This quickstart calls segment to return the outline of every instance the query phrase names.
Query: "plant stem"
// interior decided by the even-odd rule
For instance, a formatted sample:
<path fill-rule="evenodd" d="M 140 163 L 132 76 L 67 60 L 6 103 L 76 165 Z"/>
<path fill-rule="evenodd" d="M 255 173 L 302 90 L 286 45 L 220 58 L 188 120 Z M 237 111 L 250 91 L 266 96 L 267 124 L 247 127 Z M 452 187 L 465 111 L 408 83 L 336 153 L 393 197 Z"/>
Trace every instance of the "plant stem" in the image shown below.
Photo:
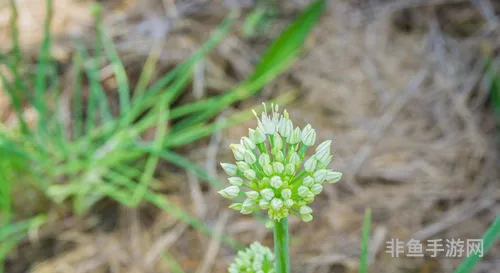
<path fill-rule="evenodd" d="M 280 221 L 275 221 L 274 232 L 274 247 L 276 262 L 276 273 L 289 273 L 290 271 L 289 261 L 288 240 L 288 219 L 283 217 Z"/>

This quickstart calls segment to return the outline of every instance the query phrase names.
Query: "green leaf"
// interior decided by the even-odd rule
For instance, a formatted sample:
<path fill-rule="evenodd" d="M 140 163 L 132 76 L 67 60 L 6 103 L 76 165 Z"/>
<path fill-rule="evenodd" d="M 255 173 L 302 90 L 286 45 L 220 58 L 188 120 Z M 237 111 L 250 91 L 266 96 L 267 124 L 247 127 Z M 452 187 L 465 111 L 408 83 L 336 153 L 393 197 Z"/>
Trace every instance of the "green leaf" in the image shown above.
<path fill-rule="evenodd" d="M 367 273 L 368 271 L 368 253 L 369 245 L 370 237 L 369 239 L 371 224 L 371 209 L 367 208 L 365 211 L 362 234 L 361 248 L 360 259 L 359 272 L 362 273 Z"/>

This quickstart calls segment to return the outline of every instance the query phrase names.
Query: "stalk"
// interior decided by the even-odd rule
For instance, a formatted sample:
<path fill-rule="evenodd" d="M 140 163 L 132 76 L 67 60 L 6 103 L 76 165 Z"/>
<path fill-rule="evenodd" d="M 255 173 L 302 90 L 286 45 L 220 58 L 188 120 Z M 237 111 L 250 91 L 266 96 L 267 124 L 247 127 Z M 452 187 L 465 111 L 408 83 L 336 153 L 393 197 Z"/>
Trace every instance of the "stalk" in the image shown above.
<path fill-rule="evenodd" d="M 276 261 L 275 265 L 276 273 L 290 273 L 289 257 L 289 253 L 288 228 L 288 218 L 283 218 L 279 221 L 275 221 L 274 232 L 274 248 Z"/>

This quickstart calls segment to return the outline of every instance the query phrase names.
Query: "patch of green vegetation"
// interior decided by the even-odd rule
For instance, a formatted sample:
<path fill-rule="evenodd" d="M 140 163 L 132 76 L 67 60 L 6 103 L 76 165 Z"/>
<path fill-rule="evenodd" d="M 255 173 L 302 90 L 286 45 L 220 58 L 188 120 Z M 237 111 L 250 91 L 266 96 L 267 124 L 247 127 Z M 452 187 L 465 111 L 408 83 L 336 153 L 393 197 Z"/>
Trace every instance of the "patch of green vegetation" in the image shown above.
<path fill-rule="evenodd" d="M 76 52 L 73 57 L 70 67 L 74 80 L 68 101 L 61 85 L 61 79 L 54 60 L 50 54 L 52 45 L 51 29 L 53 10 L 52 0 L 46 0 L 47 16 L 44 25 L 44 37 L 41 44 L 36 69 L 33 73 L 25 70 L 24 61 L 20 46 L 16 3 L 12 0 L 11 28 L 13 43 L 12 51 L 0 57 L 0 64 L 5 66 L 7 72 L 0 72 L 0 82 L 10 99 L 19 127 L 0 127 L 0 235 L 8 234 L 9 240 L 0 240 L 0 263 L 10 250 L 25 237 L 28 229 L 40 226 L 47 208 L 41 207 L 38 212 L 42 215 L 26 220 L 13 207 L 13 198 L 25 199 L 21 192 L 12 197 L 13 188 L 34 189 L 53 203 L 70 205 L 75 215 L 83 215 L 99 200 L 110 198 L 126 206 L 134 207 L 143 202 L 149 202 L 206 234 L 213 235 L 211 228 L 182 208 L 171 203 L 165 195 L 152 191 L 149 186 L 157 182 L 154 173 L 160 160 L 164 160 L 193 172 L 203 180 L 218 188 L 218 181 L 172 149 L 192 143 L 217 131 L 247 119 L 251 115 L 247 110 L 217 122 L 212 118 L 234 103 L 248 98 L 259 92 L 261 88 L 283 72 L 297 59 L 300 48 L 321 14 L 325 1 L 316 2 L 300 16 L 274 41 L 263 55 L 253 74 L 232 89 L 220 95 L 188 103 L 178 105 L 178 98 L 186 91 L 196 65 L 224 38 L 237 18 L 237 12 L 231 13 L 213 32 L 208 40 L 190 57 L 157 80 L 152 81 L 158 55 L 154 49 L 145 65 L 136 87 L 131 88 L 127 73 L 112 41 L 102 26 L 100 6 L 95 6 L 93 12 L 96 19 L 97 36 L 92 55 L 82 42 L 75 41 Z M 105 91 L 99 76 L 104 57 L 111 66 L 118 85 L 116 93 Z M 35 108 L 37 116 L 36 124 L 30 124 L 24 113 L 26 108 Z M 239 247 L 238 242 L 224 235 L 219 239 L 235 247 Z M 118 110 L 113 112 L 109 97 L 117 96 Z M 141 136 L 152 129 L 155 133 L 152 140 L 146 141 Z M 288 93 L 276 102 L 285 103 L 292 98 Z"/>

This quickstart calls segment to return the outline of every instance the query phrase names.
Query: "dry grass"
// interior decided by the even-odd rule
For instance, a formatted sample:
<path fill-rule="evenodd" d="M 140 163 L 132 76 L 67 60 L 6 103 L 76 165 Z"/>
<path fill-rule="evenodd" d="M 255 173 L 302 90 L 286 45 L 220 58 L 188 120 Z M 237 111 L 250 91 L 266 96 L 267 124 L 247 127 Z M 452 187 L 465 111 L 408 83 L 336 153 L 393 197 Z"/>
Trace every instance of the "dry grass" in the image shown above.
<path fill-rule="evenodd" d="M 327 187 L 323 196 L 315 205 L 315 221 L 308 226 L 291 220 L 293 262 L 297 272 L 356 272 L 359 243 L 364 207 L 371 207 L 375 226 L 369 255 L 372 259 L 371 272 L 450 272 L 460 261 L 456 259 L 410 258 L 392 258 L 385 252 L 385 241 L 391 238 L 409 239 L 448 238 L 478 238 L 500 209 L 500 173 L 497 168 L 499 156 L 493 119 L 488 109 L 488 90 L 484 89 L 483 48 L 498 48 L 498 20 L 492 15 L 500 11 L 488 1 L 430 1 L 381 1 L 370 6 L 357 5 L 355 1 L 333 1 L 308 45 L 308 52 L 287 76 L 277 80 L 255 99 L 264 101 L 285 91 L 300 90 L 300 100 L 286 107 L 299 122 L 314 124 L 320 139 L 334 139 L 335 168 L 343 171 L 347 177 L 336 187 Z M 53 242 L 35 242 L 22 248 L 50 249 L 55 255 L 16 254 L 13 261 L 20 263 L 43 262 L 29 269 L 33 273 L 61 272 L 170 272 L 160 253 L 167 250 L 177 257 L 185 272 L 224 272 L 233 252 L 149 207 L 133 210 L 116 209 L 110 204 L 101 204 L 88 218 L 72 223 L 54 223 L 57 231 L 44 235 Z M 107 22 L 118 43 L 128 71 L 136 71 L 155 40 L 166 37 L 161 63 L 166 68 L 186 57 L 225 14 L 222 1 L 216 1 L 203 8 L 196 5 L 179 5 L 174 10 L 173 1 L 131 1 L 108 1 Z M 203 219 L 218 232 L 227 232 L 247 243 L 256 240 L 270 240 L 270 233 L 252 219 L 228 213 L 222 200 L 188 174 L 165 165 L 159 172 L 162 180 L 168 181 L 170 197 Z M 263 38 L 248 40 L 237 30 L 225 40 L 206 62 L 205 93 L 193 93 L 196 98 L 219 92 L 248 74 L 262 45 L 277 32 L 271 28 Z M 212 172 L 216 172 L 216 163 L 229 156 L 227 145 L 244 133 L 250 121 L 183 152 Z M 493 272 L 499 265 L 500 248 L 496 246 L 481 264 L 482 272 Z M 301 5 L 290 2 L 274 25 L 279 29 Z M 108 222 L 116 222 L 109 230 L 101 227 Z M 446 12 L 450 9 L 456 10 L 456 18 Z M 72 31 L 62 28 L 60 36 Z M 28 49 L 33 42 L 23 39 Z"/>

